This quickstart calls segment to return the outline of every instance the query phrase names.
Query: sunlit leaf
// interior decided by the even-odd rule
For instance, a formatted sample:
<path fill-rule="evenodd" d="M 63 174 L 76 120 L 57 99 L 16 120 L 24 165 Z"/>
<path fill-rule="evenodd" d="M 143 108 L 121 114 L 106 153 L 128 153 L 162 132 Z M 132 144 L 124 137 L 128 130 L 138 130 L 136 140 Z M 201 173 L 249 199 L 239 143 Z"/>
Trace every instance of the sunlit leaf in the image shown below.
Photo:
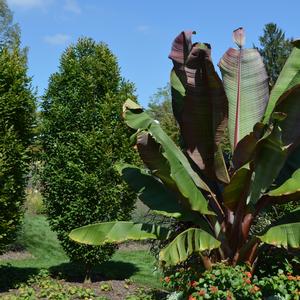
<path fill-rule="evenodd" d="M 166 266 L 175 265 L 186 260 L 191 254 L 199 252 L 206 250 L 211 250 L 219 247 L 221 243 L 211 235 L 204 231 L 200 229 L 196 228 L 190 228 L 185 231 L 181 233 L 166 247 L 161 250 L 159 254 L 159 260 Z"/>
<path fill-rule="evenodd" d="M 148 224 L 139 224 L 131 222 L 119 221 L 113 221 L 115 222 L 98 223 L 85 226 L 72 230 L 69 237 L 76 242 L 91 245 L 103 245 L 107 243 L 121 243 L 130 240 L 158 239 L 159 238 L 164 239 L 168 237 L 169 233 L 167 229 L 154 225 Z"/>
<path fill-rule="evenodd" d="M 251 132 L 255 124 L 260 121 L 264 113 L 267 103 L 269 95 L 268 78 L 264 65 L 259 53 L 256 49 L 236 49 L 230 48 L 224 55 L 220 61 L 219 66 L 222 73 L 224 86 L 229 103 L 229 109 L 228 122 L 229 136 L 232 148 L 233 150 L 239 141 Z"/>

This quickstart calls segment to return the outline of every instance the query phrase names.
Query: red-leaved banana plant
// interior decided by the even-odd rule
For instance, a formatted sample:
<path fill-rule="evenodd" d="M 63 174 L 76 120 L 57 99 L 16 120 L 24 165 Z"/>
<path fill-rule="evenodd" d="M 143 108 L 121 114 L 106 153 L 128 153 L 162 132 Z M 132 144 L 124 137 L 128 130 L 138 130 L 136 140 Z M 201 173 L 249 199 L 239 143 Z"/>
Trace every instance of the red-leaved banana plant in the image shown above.
<path fill-rule="evenodd" d="M 292 201 L 298 201 L 300 196 L 300 99 L 300 42 L 295 40 L 293 51 L 275 85 L 269 98 L 268 79 L 262 60 L 257 50 L 244 48 L 245 34 L 243 28 L 239 28 L 232 33 L 237 49 L 230 48 L 221 59 L 219 65 L 223 77 L 221 81 L 214 68 L 211 58 L 211 46 L 205 43 L 192 43 L 192 31 L 181 32 L 174 40 L 169 57 L 173 62 L 171 74 L 172 101 L 174 115 L 179 125 L 183 143 L 182 148 L 178 147 L 166 134 L 157 122 L 150 117 L 138 104 L 130 100 L 126 101 L 123 108 L 123 116 L 127 125 L 134 131 L 135 146 L 145 166 L 144 170 L 129 164 L 119 163 L 116 167 L 120 174 L 138 195 L 140 200 L 156 214 L 175 219 L 186 224 L 187 229 L 179 233 L 160 226 L 119 221 L 89 225 L 72 231 L 69 237 L 78 242 L 94 245 L 150 238 L 167 239 L 170 243 L 160 251 L 159 258 L 162 264 L 168 266 L 184 262 L 192 253 L 198 253 L 203 260 L 204 266 L 208 268 L 215 262 L 225 259 L 233 265 L 240 261 L 253 263 L 259 252 L 260 246 L 264 243 L 291 249 L 300 249 L 300 207 L 268 226 L 261 228 L 260 234 L 252 235 L 251 228 L 259 213 L 271 206 Z M 231 161 L 224 159 L 221 140 L 227 127 L 231 146 Z"/>

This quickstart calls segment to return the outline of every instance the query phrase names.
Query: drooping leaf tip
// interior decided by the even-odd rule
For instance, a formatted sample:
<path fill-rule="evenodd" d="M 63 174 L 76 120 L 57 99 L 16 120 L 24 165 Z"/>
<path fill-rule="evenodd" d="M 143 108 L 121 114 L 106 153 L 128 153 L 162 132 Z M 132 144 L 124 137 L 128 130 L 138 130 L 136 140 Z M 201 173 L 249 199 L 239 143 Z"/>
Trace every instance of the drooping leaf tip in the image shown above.
<path fill-rule="evenodd" d="M 142 107 L 137 104 L 139 103 L 137 103 L 132 100 L 128 98 L 123 105 L 123 111 L 127 109 L 142 109 Z"/>
<path fill-rule="evenodd" d="M 276 111 L 272 113 L 271 118 L 273 120 L 279 121 L 283 121 L 287 116 L 287 114 L 282 112 L 276 112 Z"/>
<path fill-rule="evenodd" d="M 245 32 L 243 28 L 244 27 L 241 27 L 237 28 L 237 29 L 233 31 L 233 40 L 239 48 L 242 48 L 244 46 L 245 42 Z"/>
<path fill-rule="evenodd" d="M 300 38 L 295 38 L 297 39 L 293 39 L 292 44 L 293 46 L 299 48 L 300 46 Z"/>

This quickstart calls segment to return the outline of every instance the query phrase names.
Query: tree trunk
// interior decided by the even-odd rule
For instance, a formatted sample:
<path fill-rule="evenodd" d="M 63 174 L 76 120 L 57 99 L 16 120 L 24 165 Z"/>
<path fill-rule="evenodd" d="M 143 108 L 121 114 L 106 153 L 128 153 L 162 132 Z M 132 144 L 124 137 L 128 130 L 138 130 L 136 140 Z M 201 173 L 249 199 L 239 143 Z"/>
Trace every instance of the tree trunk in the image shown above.
<path fill-rule="evenodd" d="M 90 264 L 86 264 L 85 267 L 85 276 L 84 283 L 91 283 L 92 266 L 91 264 Z"/>

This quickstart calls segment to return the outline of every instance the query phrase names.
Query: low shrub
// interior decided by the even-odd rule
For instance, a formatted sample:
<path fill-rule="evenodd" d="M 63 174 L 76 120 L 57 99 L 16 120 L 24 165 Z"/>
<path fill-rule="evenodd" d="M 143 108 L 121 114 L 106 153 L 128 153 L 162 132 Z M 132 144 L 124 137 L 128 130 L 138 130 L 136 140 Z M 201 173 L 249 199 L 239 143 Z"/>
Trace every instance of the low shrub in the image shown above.
<path fill-rule="evenodd" d="M 23 283 L 19 285 L 15 293 L 11 293 L 2 297 L 2 299 L 7 300 L 14 300 L 37 299 L 61 300 L 78 299 L 96 299 L 95 293 L 92 289 L 83 287 L 63 284 L 61 281 L 51 278 L 49 272 L 46 270 L 41 270 L 39 274 L 30 278 L 27 283 Z"/>

